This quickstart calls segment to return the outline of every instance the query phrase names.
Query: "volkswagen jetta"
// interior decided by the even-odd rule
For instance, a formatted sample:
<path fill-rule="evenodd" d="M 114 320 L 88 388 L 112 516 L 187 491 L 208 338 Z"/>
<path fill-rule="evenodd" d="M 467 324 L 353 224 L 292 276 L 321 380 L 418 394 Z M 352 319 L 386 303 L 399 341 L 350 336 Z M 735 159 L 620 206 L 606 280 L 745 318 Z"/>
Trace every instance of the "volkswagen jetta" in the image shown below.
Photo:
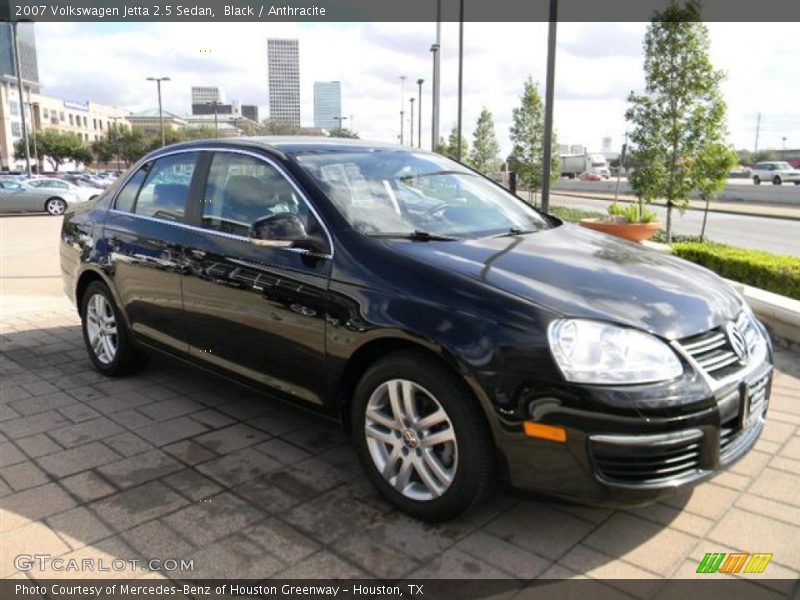
<path fill-rule="evenodd" d="M 737 292 L 707 269 L 610 237 L 573 226 L 536 210 L 477 172 L 441 156 L 402 147 L 317 139 L 240 138 L 234 141 L 199 141 L 162 148 L 144 157 L 95 201 L 69 212 L 64 219 L 60 257 L 66 291 L 80 311 L 87 351 L 97 369 L 112 377 L 141 369 L 150 350 L 166 353 L 338 420 L 351 434 L 368 477 L 386 498 L 409 513 L 430 520 L 451 518 L 482 500 L 496 477 L 514 486 L 578 501 L 603 505 L 642 505 L 702 480 L 733 463 L 754 445 L 765 423 L 773 357 L 766 331 Z"/>

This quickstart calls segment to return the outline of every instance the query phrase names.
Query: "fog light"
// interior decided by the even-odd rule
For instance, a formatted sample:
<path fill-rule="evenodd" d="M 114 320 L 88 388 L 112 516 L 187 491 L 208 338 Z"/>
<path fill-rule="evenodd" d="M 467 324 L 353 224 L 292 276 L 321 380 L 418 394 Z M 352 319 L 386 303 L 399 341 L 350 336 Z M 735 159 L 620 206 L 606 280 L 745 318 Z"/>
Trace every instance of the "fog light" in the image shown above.
<path fill-rule="evenodd" d="M 565 429 L 561 427 L 542 424 L 531 421 L 524 421 L 524 431 L 527 436 L 559 442 L 566 442 L 567 437 Z"/>

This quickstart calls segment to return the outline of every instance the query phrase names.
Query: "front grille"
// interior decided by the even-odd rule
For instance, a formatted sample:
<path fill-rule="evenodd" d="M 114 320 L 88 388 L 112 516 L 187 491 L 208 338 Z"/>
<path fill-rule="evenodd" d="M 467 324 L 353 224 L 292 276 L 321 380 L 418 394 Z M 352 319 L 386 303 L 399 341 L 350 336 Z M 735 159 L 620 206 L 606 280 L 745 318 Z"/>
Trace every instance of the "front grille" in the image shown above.
<path fill-rule="evenodd" d="M 722 424 L 720 431 L 720 455 L 724 454 L 737 438 L 739 432 L 738 417 L 737 417 Z"/>
<path fill-rule="evenodd" d="M 743 366 L 735 352 L 725 327 L 719 327 L 700 334 L 682 339 L 678 342 L 685 352 L 708 374 L 718 379 L 739 371 Z M 758 333 L 751 319 L 743 312 L 736 323 L 743 336 L 749 352 L 752 353 L 758 341 Z"/>
<path fill-rule="evenodd" d="M 613 482 L 629 484 L 652 484 L 678 478 L 695 473 L 700 467 L 702 432 L 696 429 L 678 433 L 654 436 L 596 436 L 591 439 L 592 454 L 599 473 L 603 479 Z"/>

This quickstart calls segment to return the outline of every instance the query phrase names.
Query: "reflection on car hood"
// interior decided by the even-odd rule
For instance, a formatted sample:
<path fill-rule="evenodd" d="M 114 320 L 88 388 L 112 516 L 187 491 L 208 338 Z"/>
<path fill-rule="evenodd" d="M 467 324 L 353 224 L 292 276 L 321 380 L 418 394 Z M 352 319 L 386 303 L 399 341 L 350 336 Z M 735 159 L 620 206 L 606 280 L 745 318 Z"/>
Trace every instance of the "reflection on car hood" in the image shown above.
<path fill-rule="evenodd" d="M 680 338 L 708 330 L 736 317 L 741 308 L 740 300 L 730 286 L 711 272 L 687 262 L 613 237 L 566 224 L 555 228 L 527 235 L 489 238 L 456 242 L 387 242 L 396 251 L 430 265 L 456 272 L 529 300 L 564 315 L 607 320 L 640 328 L 669 339 Z"/>

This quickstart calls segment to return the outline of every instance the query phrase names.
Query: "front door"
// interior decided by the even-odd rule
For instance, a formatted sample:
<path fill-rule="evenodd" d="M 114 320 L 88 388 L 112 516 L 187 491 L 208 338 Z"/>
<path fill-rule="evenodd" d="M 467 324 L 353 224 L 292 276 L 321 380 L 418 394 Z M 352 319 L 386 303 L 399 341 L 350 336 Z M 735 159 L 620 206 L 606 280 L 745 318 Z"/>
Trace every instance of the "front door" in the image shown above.
<path fill-rule="evenodd" d="M 212 155 L 204 196 L 194 208 L 186 251 L 186 262 L 183 278 L 183 295 L 191 355 L 211 365 L 222 368 L 269 387 L 292 399 L 319 404 L 324 394 L 324 350 L 327 288 L 331 265 L 330 257 L 293 249 L 254 245 L 248 238 L 250 226 L 256 219 L 275 214 L 290 213 L 302 218 L 309 233 L 323 229 L 299 189 L 274 161 L 260 155 L 236 151 L 217 151 Z"/>

